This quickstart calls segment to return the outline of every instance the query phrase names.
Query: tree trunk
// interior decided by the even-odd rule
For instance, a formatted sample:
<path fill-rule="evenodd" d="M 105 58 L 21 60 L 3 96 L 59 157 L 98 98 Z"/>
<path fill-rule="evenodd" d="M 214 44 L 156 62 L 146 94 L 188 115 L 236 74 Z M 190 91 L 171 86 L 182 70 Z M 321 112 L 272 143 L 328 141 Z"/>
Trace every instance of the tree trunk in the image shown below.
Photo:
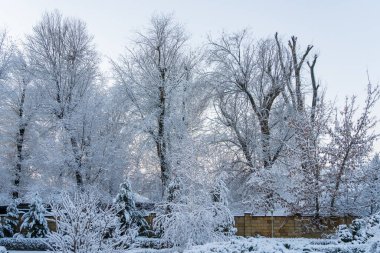
<path fill-rule="evenodd" d="M 315 217 L 317 217 L 317 219 L 320 215 L 319 191 L 319 185 L 320 175 L 319 166 L 317 165 L 315 165 L 315 180 L 316 178 L 315 187 L 316 192 L 315 197 Z"/>
<path fill-rule="evenodd" d="M 269 141 L 270 135 L 270 131 L 268 118 L 269 117 L 265 116 L 258 120 L 260 120 L 260 129 L 262 137 L 261 136 L 261 141 L 262 157 L 263 167 L 266 168 L 270 167 L 272 162 L 271 163 L 270 148 L 270 139 Z"/>
<path fill-rule="evenodd" d="M 316 81 L 315 76 L 314 68 L 318 57 L 319 56 L 315 55 L 312 63 L 307 62 L 308 67 L 309 66 L 311 78 L 312 88 L 313 90 L 310 120 L 311 124 L 311 127 L 314 127 L 316 118 L 316 109 L 317 105 L 318 93 L 319 86 Z M 315 178 L 315 190 L 317 190 L 315 197 L 315 217 L 319 217 L 320 215 L 319 193 L 320 169 L 319 165 L 317 164 L 316 151 L 316 142 L 314 139 L 313 142 L 311 153 L 314 157 L 313 157 L 315 161 L 314 162 L 313 167 Z M 310 136 L 313 136 L 312 132 Z"/>
<path fill-rule="evenodd" d="M 164 123 L 165 117 L 165 90 L 163 86 L 161 86 L 160 88 L 159 86 L 160 96 L 160 112 L 158 120 L 158 134 L 156 142 L 157 149 L 157 153 L 160 161 L 161 176 L 162 186 L 162 195 L 163 197 L 168 186 L 170 177 L 169 174 L 170 173 L 166 159 L 166 149 L 167 147 L 165 137 L 165 121 Z"/>
<path fill-rule="evenodd" d="M 22 167 L 23 157 L 22 153 L 24 140 L 25 130 L 24 124 L 22 124 L 19 129 L 17 136 L 17 159 L 15 171 L 15 178 L 14 183 L 15 189 L 12 194 L 14 199 L 20 198 L 19 197 L 19 187 L 21 179 Z"/>
<path fill-rule="evenodd" d="M 24 107 L 26 88 L 26 84 L 27 83 L 23 82 L 23 87 L 21 95 L 20 103 L 19 108 L 19 113 L 18 113 L 20 124 L 19 122 L 19 127 L 16 139 L 16 150 L 17 154 L 16 156 L 17 158 L 15 170 L 15 178 L 14 183 L 15 189 L 12 194 L 12 197 L 15 199 L 19 198 L 19 185 L 20 185 L 22 169 L 23 155 L 22 150 L 23 152 L 24 138 L 25 134 L 26 124 L 27 123 L 23 122 L 24 118 Z"/>
<path fill-rule="evenodd" d="M 333 210 L 335 206 L 336 198 L 338 194 L 338 190 L 339 190 L 342 178 L 344 171 L 345 166 L 348 155 L 349 152 L 346 152 L 342 163 L 340 167 L 339 165 L 339 170 L 335 184 L 334 190 L 333 191 L 331 200 L 330 205 L 331 210 Z"/>
<path fill-rule="evenodd" d="M 247 95 L 250 102 L 251 106 L 257 117 L 259 121 L 260 126 L 261 138 L 261 146 L 262 158 L 261 160 L 264 168 L 267 168 L 271 166 L 273 162 L 271 158 L 270 147 L 270 137 L 269 114 L 271 110 L 272 105 L 276 97 L 280 94 L 280 90 L 276 89 L 265 95 L 263 108 L 258 109 L 251 93 L 246 90 L 244 91 Z"/>
<path fill-rule="evenodd" d="M 70 140 L 73 152 L 75 159 L 75 167 L 76 165 L 75 172 L 75 176 L 76 182 L 78 187 L 81 188 L 83 187 L 83 177 L 81 172 L 82 164 L 82 156 L 81 156 L 77 141 L 76 140 L 74 137 L 70 137 Z"/>

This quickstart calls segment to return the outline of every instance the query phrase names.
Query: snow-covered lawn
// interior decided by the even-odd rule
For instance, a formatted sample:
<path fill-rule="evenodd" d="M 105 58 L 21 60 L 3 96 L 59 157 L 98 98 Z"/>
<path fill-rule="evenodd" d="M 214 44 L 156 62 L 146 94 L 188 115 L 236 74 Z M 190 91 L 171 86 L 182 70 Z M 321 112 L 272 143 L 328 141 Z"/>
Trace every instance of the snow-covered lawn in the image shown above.
<path fill-rule="evenodd" d="M 49 253 L 46 251 L 22 251 L 16 250 L 18 251 L 12 250 L 8 250 L 9 253 L 13 253 L 11 252 L 18 253 Z"/>
<path fill-rule="evenodd" d="M 121 253 L 175 253 L 181 252 L 186 253 L 246 253 L 250 252 L 263 253 L 302 253 L 306 252 L 319 253 L 380 253 L 379 248 L 373 248 L 373 242 L 380 240 L 380 238 L 375 238 L 366 244 L 360 244 L 338 243 L 337 240 L 327 239 L 284 238 L 250 238 L 236 237 L 229 240 L 218 242 L 209 243 L 201 246 L 195 246 L 184 249 L 177 248 L 163 249 L 155 249 L 137 248 L 118 252 Z M 47 251 L 8 251 L 11 253 L 47 253 Z"/>
<path fill-rule="evenodd" d="M 360 253 L 371 252 L 370 249 L 371 244 L 345 244 L 339 243 L 335 240 L 325 239 L 314 239 L 292 238 L 277 238 L 273 239 L 269 238 L 247 238 L 237 237 L 227 241 L 210 243 L 200 246 L 194 246 L 184 250 L 178 249 L 166 249 L 162 250 L 146 249 L 134 249 L 127 252 L 134 253 L 173 253 L 177 252 L 192 253 L 244 253 L 248 252 L 267 253 L 301 253 L 305 252 L 322 253 Z M 377 253 L 377 251 L 372 251 Z"/>
<path fill-rule="evenodd" d="M 333 240 L 319 239 L 282 239 L 260 238 L 237 238 L 226 242 L 212 243 L 201 246 L 197 246 L 185 251 L 189 253 L 205 253 L 212 252 L 216 253 L 249 252 L 271 253 L 280 252 L 288 253 L 305 252 L 352 252 L 352 249 L 346 245 L 342 245 Z"/>

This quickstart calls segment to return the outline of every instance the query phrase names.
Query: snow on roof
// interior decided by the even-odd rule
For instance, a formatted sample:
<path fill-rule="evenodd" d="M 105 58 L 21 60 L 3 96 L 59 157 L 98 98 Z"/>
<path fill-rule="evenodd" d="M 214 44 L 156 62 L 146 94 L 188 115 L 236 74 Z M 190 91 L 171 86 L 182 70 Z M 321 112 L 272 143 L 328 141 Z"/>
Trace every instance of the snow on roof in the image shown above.
<path fill-rule="evenodd" d="M 151 202 L 149 198 L 146 197 L 134 192 L 133 194 L 135 199 L 135 202 L 144 203 L 149 203 Z"/>

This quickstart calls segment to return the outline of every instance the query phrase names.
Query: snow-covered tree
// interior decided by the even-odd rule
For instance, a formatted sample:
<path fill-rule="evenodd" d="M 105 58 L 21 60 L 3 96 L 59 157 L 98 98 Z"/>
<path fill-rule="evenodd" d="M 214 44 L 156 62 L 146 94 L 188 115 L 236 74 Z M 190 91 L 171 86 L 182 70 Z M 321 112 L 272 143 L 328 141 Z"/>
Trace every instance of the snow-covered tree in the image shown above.
<path fill-rule="evenodd" d="M 117 84 L 123 86 L 128 105 L 128 113 L 132 121 L 139 122 L 136 127 L 138 139 L 145 140 L 143 143 L 146 150 L 148 146 L 157 157 L 155 167 L 159 167 L 162 190 L 162 197 L 167 190 L 172 172 L 170 166 L 171 163 L 170 158 L 170 135 L 171 127 L 177 123 L 172 124 L 172 108 L 178 109 L 183 108 L 183 100 L 179 100 L 176 96 L 178 90 L 183 91 L 183 83 L 188 83 L 194 64 L 193 57 L 188 57 L 190 51 L 186 47 L 187 36 L 182 26 L 176 23 L 171 16 L 162 15 L 152 17 L 150 26 L 142 33 L 138 33 L 134 46 L 128 49 L 127 53 L 121 57 L 120 62 L 113 62 L 115 77 Z"/>
<path fill-rule="evenodd" d="M 62 156 L 61 166 L 60 170 L 68 170 L 68 172 L 59 170 L 58 175 L 69 174 L 75 181 L 78 187 L 82 187 L 87 178 L 85 172 L 88 160 L 87 150 L 91 143 L 88 128 L 92 123 L 85 120 L 90 118 L 88 113 L 83 115 L 83 111 L 89 98 L 89 92 L 94 89 L 98 74 L 98 66 L 99 59 L 94 48 L 92 36 L 88 33 L 86 25 L 83 21 L 73 18 L 65 18 L 56 10 L 52 13 L 45 13 L 40 21 L 33 28 L 33 32 L 28 36 L 25 44 L 31 72 L 36 84 L 43 95 L 42 107 L 44 116 L 41 120 L 41 124 L 46 124 L 53 132 L 54 139 L 49 140 L 51 145 L 50 149 L 55 146 L 61 147 L 58 151 Z M 55 136 L 60 136 L 59 143 L 54 143 Z"/>
<path fill-rule="evenodd" d="M 266 178 L 259 173 L 268 174 L 268 170 L 282 157 L 288 142 L 293 137 L 293 132 L 289 129 L 287 119 L 292 110 L 287 105 L 285 92 L 288 84 L 290 85 L 292 61 L 287 53 L 280 50 L 283 46 L 278 46 L 278 41 L 274 39 L 254 40 L 248 30 L 235 33 L 224 33 L 217 39 L 209 38 L 208 60 L 211 70 L 209 82 L 215 87 L 216 131 L 216 142 L 221 148 L 230 152 L 230 168 L 240 179 L 237 188 L 244 197 L 250 198 L 257 194 L 253 187 L 248 186 L 249 181 L 256 180 L 252 177 Z M 272 204 L 277 201 L 275 189 L 271 189 L 272 184 L 263 184 L 265 187 L 255 199 L 260 200 L 265 208 L 273 209 Z"/>
<path fill-rule="evenodd" d="M 17 50 L 14 54 L 12 67 L 8 80 L 0 87 L 1 91 L 1 96 L 2 102 L 0 108 L 2 114 L 4 118 L 0 123 L 4 130 L 3 134 L 4 138 L 3 144 L 7 148 L 2 152 L 4 161 L 12 176 L 12 187 L 11 189 L 13 198 L 21 197 L 20 189 L 27 187 L 28 170 L 26 162 L 28 155 L 28 150 L 31 144 L 31 128 L 32 118 L 38 103 L 38 99 L 31 83 L 31 76 L 28 65 L 24 56 L 22 55 L 21 50 Z"/>
<path fill-rule="evenodd" d="M 17 230 L 19 222 L 19 215 L 20 215 L 19 211 L 17 207 L 17 201 L 15 201 L 8 205 L 6 210 L 7 212 L 6 216 L 4 220 L 3 228 L 4 232 L 4 235 L 8 237 L 12 237 L 18 232 Z"/>
<path fill-rule="evenodd" d="M 373 149 L 373 144 L 378 136 L 374 131 L 377 121 L 372 115 L 372 111 L 376 103 L 380 97 L 380 92 L 379 87 L 368 84 L 367 91 L 367 96 L 362 111 L 358 117 L 356 116 L 358 109 L 356 105 L 356 96 L 350 99 L 346 98 L 345 104 L 342 110 L 336 116 L 333 127 L 329 128 L 329 133 L 331 140 L 327 149 L 327 153 L 329 158 L 330 168 L 329 177 L 331 180 L 330 192 L 331 196 L 330 204 L 331 212 L 334 212 L 340 209 L 337 205 L 337 201 L 344 201 L 339 204 L 350 207 L 351 203 L 346 203 L 351 197 L 347 195 L 350 191 L 350 185 L 354 186 L 358 184 L 351 181 L 355 178 L 351 175 L 360 167 L 364 165 Z M 343 212 L 349 212 L 349 210 L 343 210 Z"/>
<path fill-rule="evenodd" d="M 6 193 L 3 195 L 8 195 L 10 190 L 13 186 L 12 181 L 14 175 L 12 166 L 13 158 L 10 151 L 13 147 L 11 143 L 14 140 L 9 132 L 13 132 L 9 129 L 13 127 L 12 122 L 6 115 L 10 108 L 6 106 L 7 96 L 7 92 L 6 92 L 8 84 L 12 78 L 11 76 L 12 70 L 14 64 L 15 48 L 15 44 L 10 38 L 6 31 L 0 31 L 0 102 L 0 112 L 2 116 L 0 120 L 0 129 L 1 133 L 0 138 L 1 139 L 0 146 L 0 165 L 1 163 L 0 169 L 2 176 L 0 180 L 1 184 L 0 188 L 2 193 Z"/>
<path fill-rule="evenodd" d="M 306 106 L 304 111 L 298 114 L 290 123 L 292 129 L 294 129 L 295 137 L 289 144 L 286 152 L 290 155 L 282 160 L 289 182 L 285 190 L 291 192 L 292 196 L 287 205 L 291 213 L 301 213 L 314 216 L 317 221 L 322 213 L 326 213 L 327 206 L 326 199 L 326 182 L 325 173 L 328 165 L 328 161 L 326 153 L 326 148 L 328 136 L 328 128 L 331 121 L 332 107 L 324 101 L 323 95 L 317 97 L 316 105 L 310 107 Z"/>
<path fill-rule="evenodd" d="M 287 54 L 281 54 L 274 39 L 259 40 L 255 41 L 246 29 L 241 32 L 228 34 L 223 34 L 217 39 L 210 38 L 209 42 L 208 59 L 211 65 L 211 78 L 210 82 L 214 83 L 218 98 L 217 103 L 221 124 L 230 129 L 234 138 L 231 142 L 241 154 L 241 160 L 251 169 L 255 167 L 265 168 L 269 167 L 278 159 L 285 144 L 289 137 L 285 130 L 282 136 L 273 136 L 274 125 L 283 126 L 279 117 L 274 116 L 283 91 L 290 75 L 287 71 L 289 60 L 285 58 Z"/>
<path fill-rule="evenodd" d="M 297 37 L 293 36 L 284 44 L 276 33 L 273 39 L 253 39 L 248 30 L 236 33 L 224 33 L 217 39 L 209 38 L 208 59 L 211 71 L 209 82 L 214 84 L 216 95 L 214 100 L 216 110 L 215 125 L 212 129 L 216 138 L 215 142 L 220 148 L 224 160 L 230 163 L 230 172 L 235 191 L 240 192 L 245 203 L 256 202 L 254 209 L 270 210 L 276 207 L 289 208 L 293 211 L 307 205 L 308 213 L 312 212 L 318 217 L 321 201 L 321 177 L 324 161 L 321 155 L 322 148 L 321 144 L 327 129 L 329 109 L 324 102 L 315 73 L 315 67 L 318 56 L 309 59 L 313 46 L 309 45 L 304 49 L 300 48 Z M 284 177 L 289 177 L 288 181 L 295 180 L 288 186 L 293 189 L 286 189 Z M 293 192 L 297 187 L 302 194 L 286 194 L 283 190 Z M 307 193 L 302 192 L 304 186 L 308 186 Z M 313 91 L 309 97 L 309 90 Z M 300 198 L 295 200 L 294 195 Z"/>
<path fill-rule="evenodd" d="M 131 185 L 128 178 L 120 185 L 120 189 L 118 194 L 114 200 L 115 211 L 119 221 L 119 231 L 121 235 L 125 235 L 129 234 L 133 230 L 137 230 L 141 234 L 149 228 L 147 223 L 144 217 L 142 212 L 136 208 L 135 201 L 134 193 L 132 192 Z"/>
<path fill-rule="evenodd" d="M 20 229 L 21 231 L 24 230 L 26 231 L 26 237 L 31 238 L 35 238 L 44 237 L 48 234 L 49 230 L 47 222 L 45 215 L 46 215 L 46 210 L 43 204 L 41 199 L 37 193 L 32 200 L 32 202 L 29 206 L 29 210 L 22 216 L 22 223 Z"/>

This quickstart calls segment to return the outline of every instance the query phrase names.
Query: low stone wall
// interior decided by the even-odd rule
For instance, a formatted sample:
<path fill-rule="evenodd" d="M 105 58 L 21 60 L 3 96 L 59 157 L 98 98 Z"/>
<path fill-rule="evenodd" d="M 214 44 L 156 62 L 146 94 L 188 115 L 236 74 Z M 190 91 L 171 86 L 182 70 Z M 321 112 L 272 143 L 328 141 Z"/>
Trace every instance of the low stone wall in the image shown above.
<path fill-rule="evenodd" d="M 314 217 L 290 216 L 273 216 L 273 237 L 296 237 L 319 238 L 325 234 L 333 233 L 339 224 L 349 224 L 353 221 L 354 217 L 321 217 L 317 219 Z M 237 229 L 237 235 L 246 237 L 259 235 L 268 237 L 272 236 L 272 216 L 253 216 L 247 212 L 244 216 L 235 216 L 235 225 Z"/>

